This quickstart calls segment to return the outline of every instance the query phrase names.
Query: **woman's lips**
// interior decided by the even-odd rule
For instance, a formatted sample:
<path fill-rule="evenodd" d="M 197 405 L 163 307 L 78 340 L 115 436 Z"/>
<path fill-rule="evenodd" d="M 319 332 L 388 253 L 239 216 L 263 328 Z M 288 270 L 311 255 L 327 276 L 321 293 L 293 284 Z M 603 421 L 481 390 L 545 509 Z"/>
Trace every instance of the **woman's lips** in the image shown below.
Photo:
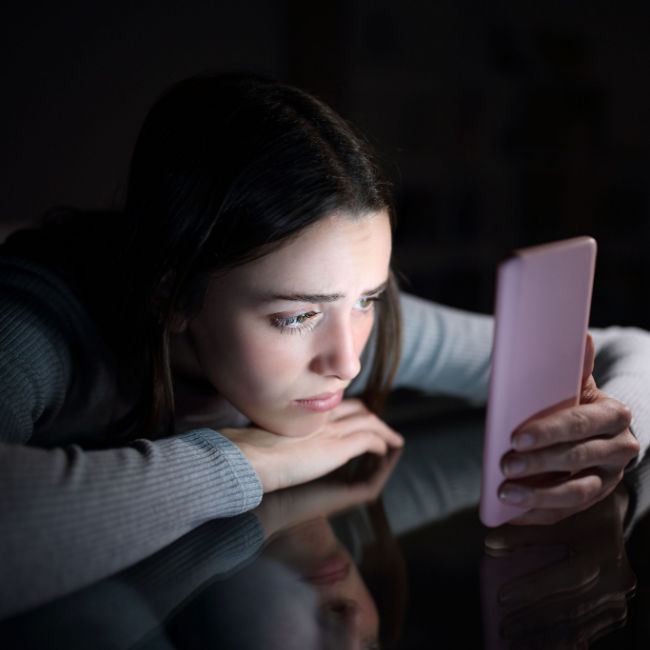
<path fill-rule="evenodd" d="M 350 574 L 350 561 L 341 557 L 336 557 L 324 563 L 313 573 L 305 577 L 304 579 L 315 586 L 323 586 L 330 585 L 345 579 Z"/>
<path fill-rule="evenodd" d="M 316 412 L 323 412 L 328 411 L 336 407 L 341 402 L 343 395 L 343 389 L 332 393 L 325 393 L 307 398 L 295 400 L 295 403 L 304 409 Z"/>

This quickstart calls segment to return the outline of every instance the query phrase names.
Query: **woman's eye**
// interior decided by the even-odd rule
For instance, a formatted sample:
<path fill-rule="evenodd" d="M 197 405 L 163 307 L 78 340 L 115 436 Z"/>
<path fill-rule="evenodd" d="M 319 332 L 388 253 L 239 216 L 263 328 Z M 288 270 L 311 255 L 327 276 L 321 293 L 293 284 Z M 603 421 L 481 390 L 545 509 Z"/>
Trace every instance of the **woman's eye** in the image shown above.
<path fill-rule="evenodd" d="M 363 297 L 358 300 L 355 306 L 358 310 L 359 309 L 367 311 L 372 307 L 374 303 L 380 299 L 377 297 Z"/>
<path fill-rule="evenodd" d="M 301 314 L 284 317 L 276 316 L 272 318 L 272 325 L 283 331 L 297 332 L 308 330 L 312 328 L 319 313 L 314 311 L 310 311 Z"/>

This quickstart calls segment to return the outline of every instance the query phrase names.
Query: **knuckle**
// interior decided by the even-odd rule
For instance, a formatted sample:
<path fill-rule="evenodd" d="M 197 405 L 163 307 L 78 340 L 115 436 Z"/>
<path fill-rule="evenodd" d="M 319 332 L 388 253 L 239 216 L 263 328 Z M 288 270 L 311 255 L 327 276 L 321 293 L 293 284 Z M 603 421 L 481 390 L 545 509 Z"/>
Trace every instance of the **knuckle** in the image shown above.
<path fill-rule="evenodd" d="M 379 454 L 384 455 L 386 454 L 388 450 L 388 446 L 385 440 L 384 440 L 380 438 L 376 438 L 376 449 Z"/>
<path fill-rule="evenodd" d="M 576 505 L 585 506 L 591 503 L 598 491 L 597 481 L 580 481 L 574 487 L 574 497 Z"/>
<path fill-rule="evenodd" d="M 611 410 L 615 425 L 620 429 L 626 429 L 631 423 L 632 413 L 628 406 L 610 397 L 607 401 L 608 405 Z"/>
<path fill-rule="evenodd" d="M 365 426 L 367 426 L 373 430 L 373 431 L 378 429 L 378 426 L 381 421 L 379 419 L 376 415 L 370 412 L 362 413 L 362 420 Z"/>
<path fill-rule="evenodd" d="M 620 414 L 621 422 L 621 427 L 627 428 L 631 425 L 632 417 L 632 411 L 627 405 L 621 404 Z"/>
<path fill-rule="evenodd" d="M 574 438 L 582 438 L 586 436 L 589 429 L 590 420 L 583 410 L 578 408 L 571 410 L 568 425 L 570 435 Z"/>
<path fill-rule="evenodd" d="M 641 447 L 637 439 L 632 433 L 628 431 L 625 436 L 625 450 L 629 453 L 631 457 L 637 456 L 640 452 Z"/>
<path fill-rule="evenodd" d="M 574 490 L 574 503 L 581 506 L 587 504 L 590 500 L 590 492 L 587 487 L 581 485 Z"/>
<path fill-rule="evenodd" d="M 588 452 L 585 446 L 581 445 L 577 445 L 569 448 L 566 453 L 566 462 L 570 468 L 585 467 L 588 463 Z"/>

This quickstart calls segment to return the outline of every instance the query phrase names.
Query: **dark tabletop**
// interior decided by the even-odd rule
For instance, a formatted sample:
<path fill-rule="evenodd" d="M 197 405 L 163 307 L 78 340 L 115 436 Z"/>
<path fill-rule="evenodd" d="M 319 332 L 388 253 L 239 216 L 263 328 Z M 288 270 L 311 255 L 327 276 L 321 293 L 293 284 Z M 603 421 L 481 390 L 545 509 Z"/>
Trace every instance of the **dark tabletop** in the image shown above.
<path fill-rule="evenodd" d="M 147 559 L 115 576 L 0 623 L 1 648 L 279 649 L 362 648 L 486 648 L 491 649 L 648 648 L 650 636 L 650 518 L 644 514 L 643 482 L 631 475 L 613 495 L 590 510 L 554 526 L 485 528 L 478 520 L 481 467 L 483 411 L 406 398 L 394 402 L 388 419 L 406 436 L 406 448 L 383 459 L 364 456 L 322 480 L 268 495 L 255 513 L 209 522 Z"/>

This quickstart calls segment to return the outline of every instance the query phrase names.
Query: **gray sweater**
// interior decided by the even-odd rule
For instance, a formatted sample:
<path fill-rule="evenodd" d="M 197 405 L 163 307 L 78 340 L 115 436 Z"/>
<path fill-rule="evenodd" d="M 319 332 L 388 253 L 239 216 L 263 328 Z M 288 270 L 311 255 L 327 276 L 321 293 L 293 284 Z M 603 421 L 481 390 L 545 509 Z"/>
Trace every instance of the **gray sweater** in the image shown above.
<path fill-rule="evenodd" d="M 0 533 L 0 616 L 20 611 L 83 586 L 133 564 L 210 519 L 234 515 L 254 508 L 262 498 L 262 488 L 256 473 L 236 446 L 213 430 L 204 428 L 156 441 L 146 430 L 111 445 L 105 433 L 119 419 L 124 409 L 115 386 L 114 369 L 95 324 L 68 286 L 56 275 L 32 263 L 7 259 L 0 261 Z M 481 404 L 487 395 L 492 333 L 492 318 L 458 311 L 405 295 L 402 299 L 404 326 L 403 354 L 395 385 L 458 396 Z M 605 391 L 627 403 L 633 410 L 633 427 L 644 452 L 650 444 L 650 335 L 639 330 L 612 328 L 595 333 L 600 384 Z M 369 362 L 350 390 L 363 387 Z"/>

